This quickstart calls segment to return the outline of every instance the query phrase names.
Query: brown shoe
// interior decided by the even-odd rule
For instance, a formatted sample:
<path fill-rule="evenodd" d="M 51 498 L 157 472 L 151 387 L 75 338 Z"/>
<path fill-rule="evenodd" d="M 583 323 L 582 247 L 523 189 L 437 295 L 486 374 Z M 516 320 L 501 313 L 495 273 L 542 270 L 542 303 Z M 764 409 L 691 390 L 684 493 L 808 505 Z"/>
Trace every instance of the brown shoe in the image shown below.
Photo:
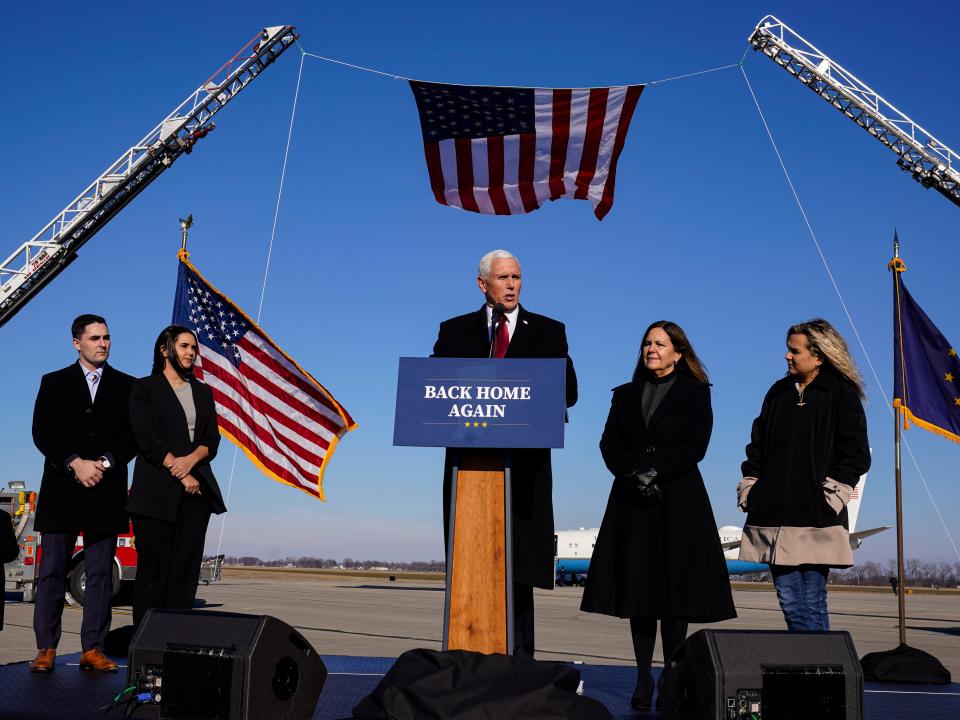
<path fill-rule="evenodd" d="M 28 667 L 31 672 L 41 672 L 45 673 L 52 672 L 55 668 L 56 649 L 52 648 L 38 649 L 35 659 L 29 663 Z"/>
<path fill-rule="evenodd" d="M 118 665 L 105 656 L 100 649 L 94 648 L 83 652 L 80 659 L 79 666 L 82 671 L 108 672 L 116 672 L 118 669 Z"/>

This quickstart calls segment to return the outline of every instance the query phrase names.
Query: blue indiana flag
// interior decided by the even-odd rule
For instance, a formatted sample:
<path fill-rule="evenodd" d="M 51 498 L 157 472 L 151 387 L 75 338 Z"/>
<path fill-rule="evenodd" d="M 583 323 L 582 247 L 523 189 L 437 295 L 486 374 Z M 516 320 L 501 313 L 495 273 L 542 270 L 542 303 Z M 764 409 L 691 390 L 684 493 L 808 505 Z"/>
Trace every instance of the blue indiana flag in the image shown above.
<path fill-rule="evenodd" d="M 903 414 L 905 430 L 909 428 L 911 422 L 920 427 L 954 441 L 960 443 L 960 359 L 957 351 L 947 340 L 909 293 L 902 280 L 902 273 L 907 269 L 899 257 L 889 263 L 895 275 L 894 314 L 894 407 L 899 407 Z"/>

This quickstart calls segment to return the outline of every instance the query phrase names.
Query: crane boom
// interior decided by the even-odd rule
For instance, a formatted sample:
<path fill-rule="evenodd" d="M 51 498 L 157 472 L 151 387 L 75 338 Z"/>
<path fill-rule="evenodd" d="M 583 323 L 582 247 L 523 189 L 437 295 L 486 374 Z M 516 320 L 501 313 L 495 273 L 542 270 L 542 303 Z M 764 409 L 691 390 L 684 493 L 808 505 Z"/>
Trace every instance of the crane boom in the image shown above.
<path fill-rule="evenodd" d="M 848 71 L 827 56 L 773 15 L 768 15 L 759 22 L 749 37 L 750 44 L 803 83 L 898 155 L 897 165 L 925 187 L 932 187 L 956 204 L 960 204 L 960 156 L 900 111 Z"/>
<path fill-rule="evenodd" d="M 138 142 L 127 150 L 31 239 L 24 243 L 0 264 L 0 327 L 14 316 L 32 297 L 76 259 L 77 250 L 183 154 L 189 154 L 194 144 L 216 127 L 211 118 L 293 44 L 297 37 L 294 26 L 286 25 L 266 28 L 260 32 Z"/>

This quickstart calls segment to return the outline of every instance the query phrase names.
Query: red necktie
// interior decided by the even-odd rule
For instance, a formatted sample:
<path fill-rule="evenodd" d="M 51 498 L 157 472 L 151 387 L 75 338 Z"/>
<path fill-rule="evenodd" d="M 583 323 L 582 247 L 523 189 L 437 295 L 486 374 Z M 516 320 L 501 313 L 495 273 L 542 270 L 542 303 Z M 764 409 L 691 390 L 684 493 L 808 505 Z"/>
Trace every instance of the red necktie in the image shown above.
<path fill-rule="evenodd" d="M 499 359 L 505 356 L 510 340 L 507 324 L 507 319 L 503 316 L 497 328 L 495 340 L 495 351 L 493 357 Z"/>

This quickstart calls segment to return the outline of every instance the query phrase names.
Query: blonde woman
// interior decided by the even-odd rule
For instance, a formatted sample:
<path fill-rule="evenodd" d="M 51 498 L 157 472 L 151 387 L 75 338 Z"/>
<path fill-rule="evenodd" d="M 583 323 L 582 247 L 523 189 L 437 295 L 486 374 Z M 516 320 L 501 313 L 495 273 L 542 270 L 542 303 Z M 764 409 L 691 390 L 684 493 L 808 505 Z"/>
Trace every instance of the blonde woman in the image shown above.
<path fill-rule="evenodd" d="M 843 338 L 826 320 L 816 319 L 789 327 L 787 334 L 787 376 L 773 384 L 764 399 L 759 417 L 754 422 L 738 489 L 738 506 L 747 513 L 740 551 L 740 560 L 769 564 L 788 631 L 828 631 L 827 584 L 828 569 L 850 567 L 853 563 L 846 506 L 857 483 L 870 466 L 862 380 Z"/>

